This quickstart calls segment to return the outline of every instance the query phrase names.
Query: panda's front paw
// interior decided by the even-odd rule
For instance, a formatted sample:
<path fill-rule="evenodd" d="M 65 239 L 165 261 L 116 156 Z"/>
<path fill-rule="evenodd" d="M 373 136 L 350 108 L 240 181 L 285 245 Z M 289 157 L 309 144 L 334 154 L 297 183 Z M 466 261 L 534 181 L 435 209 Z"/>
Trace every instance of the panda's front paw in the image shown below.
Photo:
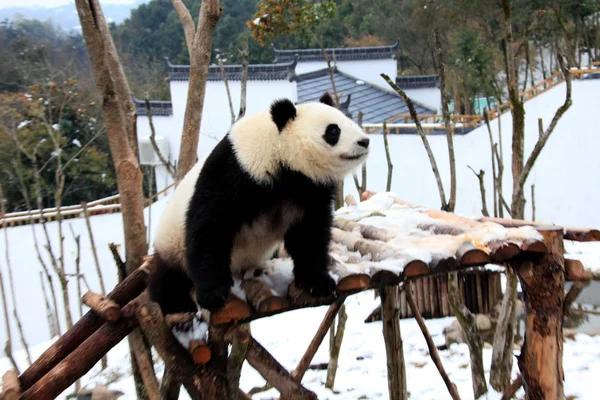
<path fill-rule="evenodd" d="M 336 287 L 336 284 L 332 277 L 326 272 L 316 272 L 309 274 L 300 274 L 295 277 L 296 286 L 311 294 L 313 297 L 327 297 L 333 293 Z"/>
<path fill-rule="evenodd" d="M 197 290 L 197 302 L 200 307 L 208 310 L 211 312 L 215 312 L 221 310 L 225 304 L 226 299 L 230 291 L 230 286 L 224 286 L 209 290 Z"/>

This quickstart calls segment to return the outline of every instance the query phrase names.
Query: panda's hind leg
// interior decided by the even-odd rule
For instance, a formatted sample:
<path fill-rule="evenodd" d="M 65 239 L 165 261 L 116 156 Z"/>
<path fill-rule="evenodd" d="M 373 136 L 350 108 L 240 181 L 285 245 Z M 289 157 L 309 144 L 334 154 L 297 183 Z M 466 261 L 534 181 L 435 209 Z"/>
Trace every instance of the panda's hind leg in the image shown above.
<path fill-rule="evenodd" d="M 148 284 L 148 288 L 151 300 L 159 304 L 163 315 L 179 313 L 197 312 L 198 310 L 192 296 L 193 283 L 185 271 L 181 266 L 170 263 L 161 258 L 160 254 L 156 254 L 158 261 L 158 266 L 149 277 Z"/>

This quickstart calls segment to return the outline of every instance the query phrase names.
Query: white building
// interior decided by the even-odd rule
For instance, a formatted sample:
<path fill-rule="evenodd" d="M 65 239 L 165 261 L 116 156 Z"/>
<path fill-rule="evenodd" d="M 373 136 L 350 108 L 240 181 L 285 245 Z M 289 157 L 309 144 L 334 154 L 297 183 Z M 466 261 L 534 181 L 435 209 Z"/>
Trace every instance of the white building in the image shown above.
<path fill-rule="evenodd" d="M 363 112 L 363 124 L 380 124 L 384 121 L 393 122 L 395 115 L 409 113 L 402 99 L 389 87 L 380 74 L 385 73 L 407 92 L 415 102 L 418 114 L 435 114 L 440 107 L 440 97 L 436 77 L 397 77 L 396 55 L 398 50 L 398 41 L 394 45 L 356 48 L 329 48 L 325 50 L 331 61 L 335 60 L 335 82 L 342 106 L 353 119 L 357 120 L 359 112 Z M 273 47 L 274 64 L 248 65 L 247 115 L 267 109 L 276 98 L 288 98 L 297 103 L 315 101 L 326 91 L 332 92 L 330 74 L 320 49 L 279 50 Z M 175 165 L 179 154 L 186 102 L 190 67 L 186 65 L 173 65 L 167 60 L 168 76 L 172 101 L 151 101 L 152 119 L 161 153 Z M 217 65 L 210 65 L 203 112 L 198 151 L 199 157 L 205 156 L 230 129 L 231 117 L 226 90 L 220 69 Z M 157 189 L 162 189 L 173 181 L 155 156 L 149 141 L 150 129 L 144 102 L 136 100 L 138 115 L 137 127 L 142 161 L 155 160 Z M 225 65 L 225 71 L 234 108 L 237 112 L 240 102 L 241 80 L 241 65 Z"/>

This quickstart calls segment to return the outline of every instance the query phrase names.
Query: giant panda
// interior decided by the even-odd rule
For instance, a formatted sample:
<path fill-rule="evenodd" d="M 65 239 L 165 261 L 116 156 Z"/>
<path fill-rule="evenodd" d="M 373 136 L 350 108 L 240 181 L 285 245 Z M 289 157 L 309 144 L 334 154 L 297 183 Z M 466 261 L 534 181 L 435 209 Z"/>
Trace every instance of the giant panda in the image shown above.
<path fill-rule="evenodd" d="M 359 126 L 333 106 L 332 97 L 326 92 L 318 102 L 295 105 L 288 99 L 274 101 L 269 110 L 245 117 L 236 122 L 204 161 L 198 162 L 177 186 L 161 218 L 153 244 L 159 270 L 149 277 L 150 297 L 161 306 L 163 313 L 196 312 L 196 304 L 211 312 L 222 308 L 233 284 L 233 276 L 247 269 L 258 267 L 272 255 L 282 242 L 294 263 L 294 278 L 297 286 L 317 297 L 331 295 L 336 285 L 327 271 L 333 200 L 337 182 L 365 161 L 369 150 L 369 139 Z M 194 288 L 196 301 L 191 297 Z"/>

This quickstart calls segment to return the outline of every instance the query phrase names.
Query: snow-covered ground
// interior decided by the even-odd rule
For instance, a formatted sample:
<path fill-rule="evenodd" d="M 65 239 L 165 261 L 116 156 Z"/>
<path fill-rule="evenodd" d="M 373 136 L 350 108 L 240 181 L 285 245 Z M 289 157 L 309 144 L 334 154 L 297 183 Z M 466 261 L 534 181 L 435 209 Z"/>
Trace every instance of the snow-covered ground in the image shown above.
<path fill-rule="evenodd" d="M 366 324 L 362 322 L 379 302 L 370 290 L 353 296 L 346 301 L 348 317 L 335 385 L 333 392 L 324 387 L 326 371 L 308 370 L 303 380 L 303 385 L 317 393 L 319 399 L 388 399 L 385 351 L 380 322 Z M 325 307 L 295 311 L 253 322 L 251 327 L 254 337 L 265 347 L 290 371 L 295 367 L 313 336 L 327 308 Z M 401 320 L 401 330 L 403 339 L 407 372 L 407 385 L 411 399 L 450 399 L 443 382 L 429 356 L 426 344 L 415 320 Z M 564 348 L 565 394 L 577 396 L 580 400 L 597 399 L 597 391 L 592 383 L 600 371 L 600 336 L 589 336 L 580 334 L 573 340 L 566 340 Z M 135 393 L 129 373 L 129 357 L 125 340 L 109 353 L 109 369 L 100 375 L 98 365 L 81 382 L 90 386 L 110 382 L 110 387 L 124 392 L 123 400 L 135 400 Z M 466 400 L 473 398 L 467 345 L 453 345 L 448 350 L 440 351 L 442 361 L 450 377 L 457 386 L 462 398 Z M 254 387 L 263 385 L 264 381 L 257 372 L 245 363 L 241 378 L 241 388 L 247 391 Z M 434 320 L 427 320 L 427 325 L 437 345 L 444 344 L 443 329 L 452 323 L 453 317 Z M 328 362 L 328 338 L 326 337 L 313 362 L 319 363 Z M 254 399 L 276 399 L 278 393 L 274 390 L 255 395 Z M 491 358 L 491 349 L 487 347 L 484 351 L 484 364 L 488 375 Z M 34 356 L 39 355 L 50 342 L 45 342 L 33 347 Z M 1 359 L 0 372 L 5 371 L 9 366 L 7 359 Z M 491 392 L 486 399 L 501 399 L 499 393 Z M 24 354 L 20 351 L 17 355 L 23 366 Z M 516 374 L 516 364 L 513 368 L 513 378 Z M 181 399 L 188 399 L 187 395 L 182 394 Z M 121 377 L 116 382 L 112 382 L 115 377 Z"/>

